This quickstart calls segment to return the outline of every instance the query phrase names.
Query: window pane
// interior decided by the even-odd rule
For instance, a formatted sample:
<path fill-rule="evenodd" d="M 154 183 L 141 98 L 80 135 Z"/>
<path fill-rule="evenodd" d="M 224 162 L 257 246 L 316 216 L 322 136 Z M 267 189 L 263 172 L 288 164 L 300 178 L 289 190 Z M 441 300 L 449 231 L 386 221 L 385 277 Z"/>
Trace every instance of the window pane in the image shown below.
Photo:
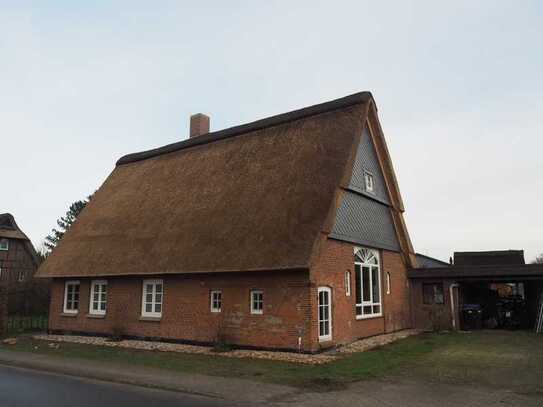
<path fill-rule="evenodd" d="M 152 312 L 152 304 L 148 303 L 145 306 L 145 312 L 149 313 Z"/>
<path fill-rule="evenodd" d="M 356 306 L 356 315 L 362 315 L 362 306 Z"/>
<path fill-rule="evenodd" d="M 156 287 L 156 292 L 158 293 L 162 293 L 163 289 L 163 288 L 162 284 L 157 284 Z"/>
<path fill-rule="evenodd" d="M 434 287 L 434 298 L 435 304 L 442 304 L 444 303 L 443 286 L 442 284 L 435 284 Z"/>
<path fill-rule="evenodd" d="M 156 294 L 155 299 L 156 302 L 158 303 L 162 303 L 162 294 Z"/>
<path fill-rule="evenodd" d="M 423 303 L 426 304 L 433 304 L 433 285 L 431 284 L 423 284 Z"/>
<path fill-rule="evenodd" d="M 153 300 L 153 298 L 152 293 L 148 293 L 146 296 L 146 301 L 147 303 L 151 303 Z"/>
<path fill-rule="evenodd" d="M 152 293 L 153 289 L 153 285 L 151 284 L 146 284 L 146 290 L 145 288 L 146 293 Z"/>
<path fill-rule="evenodd" d="M 372 313 L 372 306 L 364 306 L 363 309 L 363 314 L 366 315 L 367 315 Z"/>
<path fill-rule="evenodd" d="M 380 311 L 380 306 L 378 305 L 374 305 L 373 308 L 373 312 L 374 314 L 378 314 L 382 311 Z"/>
<path fill-rule="evenodd" d="M 162 305 L 160 304 L 155 304 L 155 312 L 157 313 L 161 313 L 162 307 Z"/>
<path fill-rule="evenodd" d="M 362 267 L 362 283 L 363 301 L 371 301 L 370 290 L 370 271 L 369 267 Z"/>
<path fill-rule="evenodd" d="M 359 304 L 362 302 L 361 279 L 361 274 L 360 276 L 361 271 L 361 267 L 359 265 L 355 265 L 355 279 L 356 303 Z"/>
<path fill-rule="evenodd" d="M 375 303 L 379 303 L 380 301 L 379 277 L 379 269 L 376 267 L 372 267 L 372 281 L 373 301 Z"/>
<path fill-rule="evenodd" d="M 105 311 L 106 309 L 106 303 L 104 302 L 103 301 L 100 305 L 100 310 Z"/>

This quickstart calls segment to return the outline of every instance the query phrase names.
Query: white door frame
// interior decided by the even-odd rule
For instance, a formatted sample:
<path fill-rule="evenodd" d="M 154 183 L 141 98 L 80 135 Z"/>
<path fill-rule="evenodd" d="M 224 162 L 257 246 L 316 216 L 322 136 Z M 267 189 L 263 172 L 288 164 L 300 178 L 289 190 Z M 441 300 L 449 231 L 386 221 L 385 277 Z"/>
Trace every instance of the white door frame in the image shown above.
<path fill-rule="evenodd" d="M 330 287 L 327 287 L 318 287 L 317 307 L 318 319 L 317 317 L 318 322 L 317 326 L 318 330 L 318 336 L 319 342 L 330 341 L 332 338 L 332 291 Z M 328 298 L 328 304 L 321 306 L 325 307 L 327 306 L 327 319 L 324 320 L 324 322 L 328 322 L 328 335 L 321 335 L 320 328 L 321 321 L 320 316 L 320 311 L 321 305 L 320 300 L 320 293 L 322 292 L 326 293 Z"/>

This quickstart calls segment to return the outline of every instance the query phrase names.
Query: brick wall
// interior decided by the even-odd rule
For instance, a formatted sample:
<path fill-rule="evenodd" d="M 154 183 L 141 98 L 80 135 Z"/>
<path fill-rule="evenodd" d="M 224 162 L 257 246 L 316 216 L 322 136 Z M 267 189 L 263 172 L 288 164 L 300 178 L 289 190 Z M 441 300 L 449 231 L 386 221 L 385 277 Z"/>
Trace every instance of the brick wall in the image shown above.
<path fill-rule="evenodd" d="M 114 329 L 120 329 L 127 335 L 161 338 L 207 343 L 214 342 L 219 332 L 229 344 L 274 348 L 297 349 L 300 335 L 304 349 L 310 348 L 308 334 L 310 313 L 308 294 L 308 273 L 301 271 L 286 271 L 282 272 L 261 272 L 163 276 L 164 284 L 164 298 L 162 319 L 158 322 L 140 320 L 143 277 L 108 278 L 107 315 L 103 318 L 89 317 L 90 279 L 81 279 L 79 313 L 75 316 L 63 316 L 64 279 L 53 280 L 50 310 L 50 330 L 59 331 L 87 332 L 97 334 L 111 334 Z M 250 311 L 250 289 L 262 289 L 264 293 L 264 314 L 252 315 Z M 222 289 L 222 313 L 210 313 L 210 290 Z"/>
<path fill-rule="evenodd" d="M 406 268 L 402 260 L 401 254 L 385 250 L 380 250 L 381 264 L 381 291 L 383 311 L 383 316 L 369 319 L 356 319 L 355 308 L 356 298 L 355 294 L 354 245 L 334 240 L 328 239 L 323 244 L 311 272 L 312 326 L 312 349 L 315 350 L 338 344 L 348 343 L 357 339 L 411 327 L 409 284 L 406 274 Z M 328 343 L 319 343 L 318 338 L 317 291 L 319 286 L 327 286 L 331 288 L 333 301 L 332 314 L 332 341 Z M 345 289 L 345 274 L 349 270 L 351 281 L 351 295 L 347 297 Z M 386 273 L 390 273 L 391 279 L 391 294 L 386 294 Z"/>

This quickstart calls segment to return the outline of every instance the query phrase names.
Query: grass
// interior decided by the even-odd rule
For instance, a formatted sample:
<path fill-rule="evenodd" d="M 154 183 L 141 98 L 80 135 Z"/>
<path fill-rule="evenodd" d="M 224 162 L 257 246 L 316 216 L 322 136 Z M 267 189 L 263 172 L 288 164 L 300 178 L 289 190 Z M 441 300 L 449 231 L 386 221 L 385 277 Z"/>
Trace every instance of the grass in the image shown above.
<path fill-rule="evenodd" d="M 412 379 L 493 386 L 524 392 L 536 392 L 543 387 L 543 338 L 527 332 L 476 332 L 478 333 L 425 334 L 404 339 L 372 351 L 354 354 L 325 365 L 311 366 L 283 362 L 251 359 L 237 359 L 218 356 L 154 352 L 64 343 L 57 349 L 49 348 L 46 343 L 26 338 L 8 348 L 0 344 L 0 350 L 4 348 L 21 351 L 52 355 L 64 358 L 76 358 L 157 368 L 178 372 L 250 379 L 258 381 L 292 385 L 317 390 L 340 389 L 355 381 L 388 376 L 407 376 Z"/>

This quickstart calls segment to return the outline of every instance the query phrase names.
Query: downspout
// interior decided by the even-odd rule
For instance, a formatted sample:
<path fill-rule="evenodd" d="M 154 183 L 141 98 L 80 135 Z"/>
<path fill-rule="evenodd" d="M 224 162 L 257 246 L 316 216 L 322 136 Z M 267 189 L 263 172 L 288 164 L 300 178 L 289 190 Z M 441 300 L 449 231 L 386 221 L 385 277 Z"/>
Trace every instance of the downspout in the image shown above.
<path fill-rule="evenodd" d="M 450 294 L 451 310 L 452 322 L 453 330 L 457 329 L 456 319 L 456 315 L 454 301 L 454 296 L 453 289 L 459 287 L 459 283 L 454 283 L 449 286 Z"/>

